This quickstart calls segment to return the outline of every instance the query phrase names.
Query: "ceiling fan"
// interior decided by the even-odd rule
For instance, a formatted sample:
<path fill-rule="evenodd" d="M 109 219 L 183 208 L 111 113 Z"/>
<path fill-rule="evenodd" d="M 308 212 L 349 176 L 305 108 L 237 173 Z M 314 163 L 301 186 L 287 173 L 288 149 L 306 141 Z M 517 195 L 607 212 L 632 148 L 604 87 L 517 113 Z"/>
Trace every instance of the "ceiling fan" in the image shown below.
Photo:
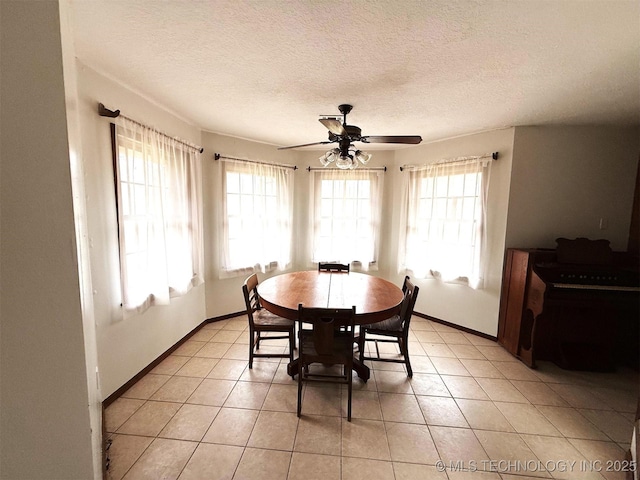
<path fill-rule="evenodd" d="M 337 168 L 344 169 L 353 169 L 357 167 L 358 161 L 365 165 L 373 155 L 354 148 L 352 142 L 376 143 L 419 144 L 422 140 L 421 136 L 362 136 L 360 127 L 347 124 L 347 115 L 353 109 L 352 105 L 342 104 L 337 107 L 343 116 L 342 122 L 339 117 L 323 114 L 319 120 L 328 130 L 328 140 L 324 141 L 277 148 L 280 150 L 327 144 L 337 143 L 338 147 L 328 151 L 318 159 L 325 167 L 335 160 Z"/>

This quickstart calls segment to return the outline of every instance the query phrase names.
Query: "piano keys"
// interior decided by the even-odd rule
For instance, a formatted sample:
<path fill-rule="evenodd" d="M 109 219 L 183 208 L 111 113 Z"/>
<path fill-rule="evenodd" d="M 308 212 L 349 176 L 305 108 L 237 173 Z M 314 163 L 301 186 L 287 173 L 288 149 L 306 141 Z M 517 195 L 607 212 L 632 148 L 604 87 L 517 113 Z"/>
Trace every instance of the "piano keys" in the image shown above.
<path fill-rule="evenodd" d="M 639 360 L 640 288 L 637 260 L 624 253 L 614 252 L 604 262 L 601 257 L 589 263 L 588 259 L 582 259 L 577 263 L 562 263 L 557 251 L 552 249 L 508 249 L 503 281 L 499 320 L 498 341 L 511 353 L 533 369 L 537 360 L 551 360 L 563 368 L 580 370 L 609 371 L 622 364 L 638 369 Z"/>

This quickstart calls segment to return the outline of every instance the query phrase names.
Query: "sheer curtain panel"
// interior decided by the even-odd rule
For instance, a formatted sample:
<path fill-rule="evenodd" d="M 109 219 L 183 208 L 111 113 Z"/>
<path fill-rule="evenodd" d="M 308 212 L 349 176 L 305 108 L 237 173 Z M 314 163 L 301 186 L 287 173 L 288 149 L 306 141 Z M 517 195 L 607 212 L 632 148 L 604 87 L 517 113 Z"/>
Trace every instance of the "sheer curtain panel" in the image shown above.
<path fill-rule="evenodd" d="M 291 263 L 293 208 L 293 169 L 280 166 L 254 162 L 246 162 L 222 158 L 219 162 L 220 176 L 222 183 L 221 214 L 222 222 L 221 237 L 218 242 L 222 247 L 220 252 L 221 278 L 288 268 Z"/>
<path fill-rule="evenodd" d="M 202 201 L 200 151 L 149 128 L 123 118 L 118 120 L 119 124 L 115 126 L 116 156 L 114 160 L 118 214 L 121 274 L 124 308 L 141 311 L 152 305 L 168 304 L 172 296 L 182 295 L 203 281 Z"/>
<path fill-rule="evenodd" d="M 331 261 L 353 264 L 364 270 L 377 268 L 380 234 L 380 223 L 384 172 L 371 170 L 313 170 L 310 175 L 311 191 L 310 219 L 311 243 L 310 247 L 312 263 Z"/>
<path fill-rule="evenodd" d="M 401 237 L 399 243 L 399 266 L 401 272 L 412 272 L 417 278 L 435 277 L 447 282 L 463 283 L 477 289 L 483 287 L 484 251 L 486 244 L 486 230 L 487 198 L 491 160 L 486 158 L 453 162 L 439 162 L 421 167 L 408 167 L 403 174 L 403 210 L 401 216 Z"/>

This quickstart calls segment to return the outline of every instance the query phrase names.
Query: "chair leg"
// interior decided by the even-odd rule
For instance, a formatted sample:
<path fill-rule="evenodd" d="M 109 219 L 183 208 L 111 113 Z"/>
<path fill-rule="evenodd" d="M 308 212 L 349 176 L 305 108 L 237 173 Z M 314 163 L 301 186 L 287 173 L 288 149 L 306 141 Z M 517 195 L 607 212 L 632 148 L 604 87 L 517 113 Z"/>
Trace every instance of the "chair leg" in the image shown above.
<path fill-rule="evenodd" d="M 257 334 L 256 345 L 256 349 L 259 349 L 260 347 L 260 339 L 261 339 L 260 335 L 260 331 L 258 331 Z"/>
<path fill-rule="evenodd" d="M 412 378 L 413 374 L 411 365 L 409 359 L 408 355 L 406 358 L 406 360 L 407 376 L 410 378 Z"/>
<path fill-rule="evenodd" d="M 363 362 L 365 341 L 365 331 L 367 331 L 363 328 L 360 328 L 360 330 L 358 338 L 359 360 L 361 363 Z"/>
<path fill-rule="evenodd" d="M 293 328 L 289 333 L 289 362 L 292 363 L 293 361 L 293 352 L 295 348 L 295 328 Z"/>
<path fill-rule="evenodd" d="M 347 411 L 348 409 L 347 415 L 348 421 L 351 422 L 352 406 L 352 379 L 353 371 L 352 369 L 353 367 L 354 366 L 350 365 L 346 368 L 350 368 L 347 375 L 348 379 L 348 402 Z"/>
<path fill-rule="evenodd" d="M 408 349 L 408 339 L 404 338 L 400 339 L 401 353 L 403 354 L 407 371 L 407 376 L 411 379 L 413 375 Z"/>
<path fill-rule="evenodd" d="M 252 369 L 253 363 L 253 357 L 255 341 L 254 337 L 255 335 L 253 328 L 249 328 L 249 337 L 250 335 L 249 344 L 249 369 Z"/>
<path fill-rule="evenodd" d="M 292 328 L 292 339 L 293 349 L 295 350 L 297 349 L 296 342 L 297 337 L 296 330 L 296 326 L 294 323 L 294 326 Z"/>
<path fill-rule="evenodd" d="M 302 382 L 303 368 L 302 363 L 299 358 L 298 369 L 298 390 L 297 411 L 297 417 L 301 417 L 302 390 Z"/>

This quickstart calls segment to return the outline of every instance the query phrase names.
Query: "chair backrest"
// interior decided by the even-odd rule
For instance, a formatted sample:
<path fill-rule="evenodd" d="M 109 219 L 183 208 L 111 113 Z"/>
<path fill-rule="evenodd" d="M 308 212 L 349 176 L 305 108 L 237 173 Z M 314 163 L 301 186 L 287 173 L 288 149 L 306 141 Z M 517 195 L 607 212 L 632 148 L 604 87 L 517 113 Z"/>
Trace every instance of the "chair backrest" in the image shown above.
<path fill-rule="evenodd" d="M 251 324 L 253 324 L 253 313 L 261 308 L 261 307 L 257 290 L 258 281 L 257 274 L 254 273 L 246 279 L 243 285 L 243 293 L 248 317 Z"/>
<path fill-rule="evenodd" d="M 350 265 L 348 264 L 335 263 L 325 262 L 320 262 L 318 265 L 318 271 L 341 272 L 345 272 L 349 273 L 350 269 Z"/>
<path fill-rule="evenodd" d="M 402 326 L 403 330 L 408 330 L 411 318 L 417 298 L 419 290 L 419 287 L 414 285 L 410 280 L 410 276 L 406 276 L 404 280 L 402 290 L 404 294 L 404 298 L 401 305 L 400 318 L 402 321 Z"/>
<path fill-rule="evenodd" d="M 356 309 L 354 305 L 351 309 L 321 308 L 306 308 L 301 304 L 299 304 L 298 311 L 298 318 L 299 322 L 312 324 L 313 328 L 313 337 L 314 347 L 317 353 L 321 355 L 330 355 L 333 351 L 334 339 L 338 336 L 343 337 L 350 336 L 353 344 L 354 329 Z M 342 327 L 347 329 L 341 330 Z"/>

